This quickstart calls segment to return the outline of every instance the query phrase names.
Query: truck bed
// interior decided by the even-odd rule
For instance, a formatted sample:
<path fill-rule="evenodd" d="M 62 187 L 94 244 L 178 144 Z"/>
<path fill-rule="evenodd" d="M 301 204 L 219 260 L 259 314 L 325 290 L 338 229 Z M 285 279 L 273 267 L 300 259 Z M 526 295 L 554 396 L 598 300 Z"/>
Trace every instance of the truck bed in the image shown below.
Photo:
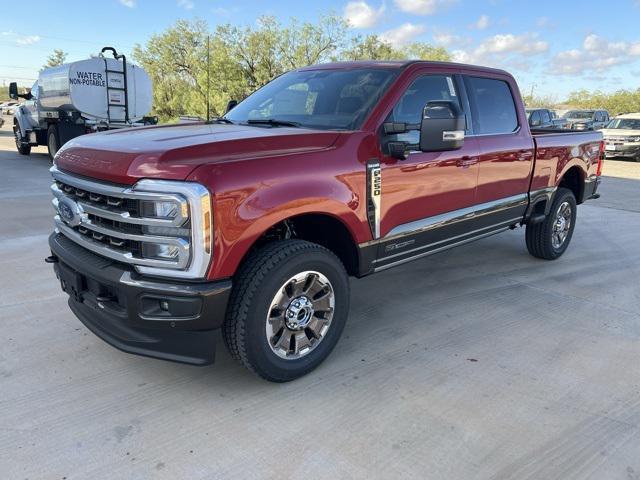
<path fill-rule="evenodd" d="M 591 131 L 579 132 L 563 130 L 538 130 L 532 129 L 531 131 L 536 151 L 534 169 L 531 186 L 531 190 L 546 188 L 555 186 L 568 169 L 575 167 L 579 169 L 584 180 L 596 175 L 597 167 L 603 135 L 598 131 Z"/>

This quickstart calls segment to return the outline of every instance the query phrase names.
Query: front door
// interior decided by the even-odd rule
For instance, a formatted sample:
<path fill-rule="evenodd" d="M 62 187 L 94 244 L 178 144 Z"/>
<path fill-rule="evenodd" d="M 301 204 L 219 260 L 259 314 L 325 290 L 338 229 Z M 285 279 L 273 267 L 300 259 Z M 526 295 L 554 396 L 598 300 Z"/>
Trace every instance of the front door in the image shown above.
<path fill-rule="evenodd" d="M 375 269 L 382 269 L 424 255 L 436 249 L 445 247 L 464 231 L 462 224 L 474 205 L 478 171 L 478 159 L 477 142 L 473 137 L 466 139 L 461 149 L 437 152 L 418 152 L 419 132 L 415 130 L 406 133 L 390 135 L 380 132 L 381 161 L 380 166 L 379 240 Z M 458 80 L 453 74 L 426 74 L 418 77 L 412 82 L 385 121 L 420 125 L 424 106 L 430 101 L 443 100 L 455 102 L 463 111 L 465 102 L 461 98 Z M 406 160 L 398 160 L 388 155 L 388 142 L 403 141 L 415 146 Z"/>

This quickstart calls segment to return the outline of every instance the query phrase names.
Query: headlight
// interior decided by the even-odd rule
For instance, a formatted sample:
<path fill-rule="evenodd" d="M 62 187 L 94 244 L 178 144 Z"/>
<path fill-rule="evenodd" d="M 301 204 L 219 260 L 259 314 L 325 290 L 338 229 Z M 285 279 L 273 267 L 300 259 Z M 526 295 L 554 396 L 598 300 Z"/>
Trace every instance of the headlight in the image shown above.
<path fill-rule="evenodd" d="M 147 200 L 141 202 L 141 214 L 145 217 L 150 217 L 170 219 L 176 218 L 180 214 L 185 218 L 188 216 L 187 203 L 180 203 L 172 201 L 145 201 Z"/>
<path fill-rule="evenodd" d="M 640 142 L 640 136 L 635 136 L 637 137 L 629 137 L 628 140 L 630 142 Z"/>
<path fill-rule="evenodd" d="M 189 257 L 188 266 L 185 270 L 170 270 L 157 266 L 136 266 L 137 271 L 144 274 L 163 275 L 188 278 L 201 278 L 205 276 L 212 256 L 212 222 L 211 199 L 208 190 L 203 186 L 195 183 L 146 179 L 138 182 L 133 188 L 133 192 L 149 192 L 150 196 L 141 200 L 141 216 L 163 222 L 163 224 L 147 224 L 142 227 L 145 235 L 160 237 L 175 237 L 178 243 L 144 242 L 141 251 L 141 256 L 145 258 L 169 261 L 175 260 L 186 253 Z M 158 199 L 152 198 L 153 194 L 157 194 Z"/>

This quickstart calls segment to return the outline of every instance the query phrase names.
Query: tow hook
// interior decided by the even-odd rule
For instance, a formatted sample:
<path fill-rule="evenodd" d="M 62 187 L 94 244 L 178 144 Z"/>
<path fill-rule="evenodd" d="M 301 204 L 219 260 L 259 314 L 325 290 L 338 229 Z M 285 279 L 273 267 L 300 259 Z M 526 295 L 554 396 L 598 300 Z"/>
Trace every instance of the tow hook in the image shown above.
<path fill-rule="evenodd" d="M 50 264 L 54 264 L 59 262 L 58 257 L 54 255 L 50 255 L 52 256 L 49 256 L 44 259 L 45 263 Z"/>

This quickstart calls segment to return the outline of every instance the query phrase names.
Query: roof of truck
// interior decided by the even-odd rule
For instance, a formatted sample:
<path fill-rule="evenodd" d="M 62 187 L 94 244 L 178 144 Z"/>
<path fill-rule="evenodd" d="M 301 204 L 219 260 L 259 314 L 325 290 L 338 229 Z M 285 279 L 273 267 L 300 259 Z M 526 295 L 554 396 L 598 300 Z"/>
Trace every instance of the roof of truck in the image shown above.
<path fill-rule="evenodd" d="M 443 66 L 444 67 L 455 67 L 479 71 L 507 74 L 504 70 L 481 66 L 451 62 L 420 60 L 361 60 L 355 61 L 331 62 L 313 65 L 296 69 L 299 71 L 341 69 L 364 68 L 379 68 L 400 69 L 415 65 Z"/>

